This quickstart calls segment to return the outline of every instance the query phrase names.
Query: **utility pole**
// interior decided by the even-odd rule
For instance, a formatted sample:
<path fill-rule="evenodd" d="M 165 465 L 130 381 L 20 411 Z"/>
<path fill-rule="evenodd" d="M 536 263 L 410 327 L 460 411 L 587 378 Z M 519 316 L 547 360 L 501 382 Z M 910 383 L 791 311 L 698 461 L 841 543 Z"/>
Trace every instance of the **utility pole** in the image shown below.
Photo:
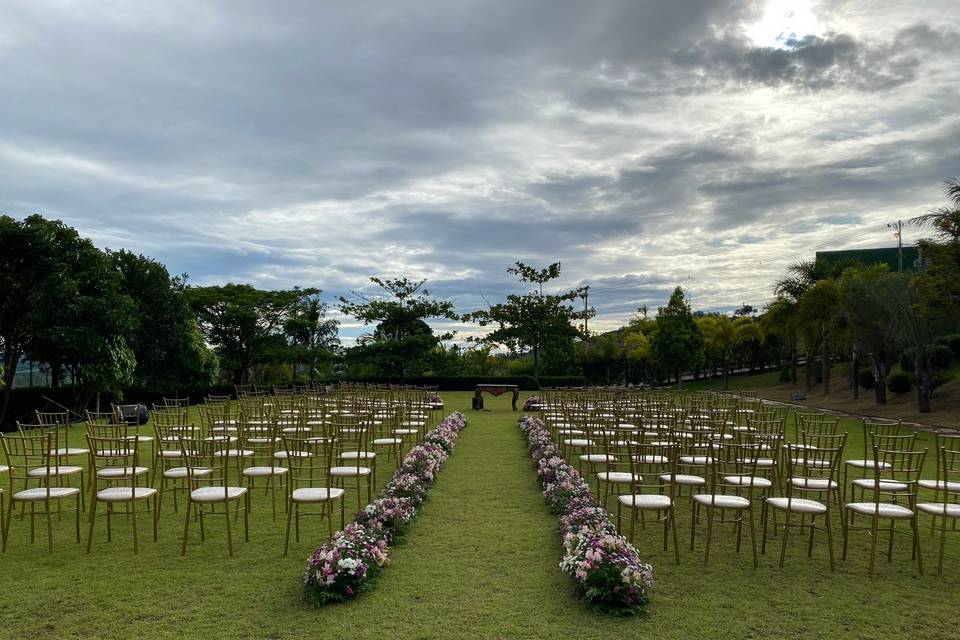
<path fill-rule="evenodd" d="M 899 220 L 895 223 L 888 223 L 887 227 L 896 230 L 894 234 L 898 241 L 898 273 L 903 273 L 902 234 L 903 225 L 902 220 Z"/>
<path fill-rule="evenodd" d="M 586 285 L 583 290 L 584 310 L 584 334 L 589 338 L 588 325 L 588 307 L 589 285 Z"/>

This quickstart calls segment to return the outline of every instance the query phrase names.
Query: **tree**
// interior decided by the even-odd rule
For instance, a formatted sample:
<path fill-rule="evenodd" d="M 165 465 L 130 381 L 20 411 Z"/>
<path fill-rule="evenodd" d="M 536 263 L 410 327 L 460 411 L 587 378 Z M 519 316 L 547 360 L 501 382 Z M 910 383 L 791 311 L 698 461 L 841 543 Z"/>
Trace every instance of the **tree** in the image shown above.
<path fill-rule="evenodd" d="M 955 245 L 960 244 L 960 179 L 954 178 L 949 178 L 944 181 L 943 191 L 950 203 L 948 206 L 936 208 L 929 212 L 911 219 L 910 223 L 922 227 L 930 227 L 937 238 L 946 243 Z"/>
<path fill-rule="evenodd" d="M 354 293 L 361 301 L 356 303 L 340 296 L 340 310 L 367 325 L 376 324 L 375 330 L 350 350 L 350 355 L 355 359 L 375 362 L 391 376 L 398 376 L 402 383 L 411 364 L 422 360 L 440 342 L 452 338 L 452 333 L 435 334 L 425 320 L 436 319 L 458 320 L 452 302 L 433 299 L 423 286 L 427 280 L 413 281 L 406 278 L 384 279 L 374 277 L 369 279 L 388 295 L 374 298 Z"/>
<path fill-rule="evenodd" d="M 290 340 L 294 370 L 294 379 L 296 379 L 296 364 L 306 365 L 309 381 L 314 382 L 318 369 L 318 364 L 329 362 L 334 352 L 339 346 L 338 330 L 340 322 L 326 317 L 327 307 L 316 294 L 305 296 L 298 302 L 284 326 L 284 331 Z"/>
<path fill-rule="evenodd" d="M 918 410 L 922 413 L 929 413 L 931 409 L 931 399 L 933 384 L 933 353 L 942 336 L 935 321 L 929 317 L 922 305 L 921 290 L 903 274 L 895 274 L 893 282 L 897 285 L 888 289 L 889 301 L 893 308 L 895 333 L 901 346 L 909 350 L 914 362 L 914 374 L 918 395 Z"/>
<path fill-rule="evenodd" d="M 890 274 L 884 264 L 868 267 L 846 269 L 840 279 L 841 308 L 850 325 L 854 343 L 854 354 L 851 367 L 853 376 L 859 376 L 859 354 L 861 350 L 869 356 L 875 381 L 874 391 L 876 404 L 886 404 L 886 381 L 892 364 L 896 358 L 896 337 L 894 333 L 894 318 L 893 307 L 890 303 L 891 289 L 897 286 L 897 278 Z"/>
<path fill-rule="evenodd" d="M 544 294 L 543 289 L 544 284 L 559 277 L 561 266 L 559 262 L 551 264 L 543 269 L 536 269 L 518 261 L 515 266 L 507 268 L 507 272 L 518 277 L 521 282 L 535 284 L 536 290 L 523 295 L 508 294 L 507 301 L 464 316 L 464 321 L 475 321 L 482 326 L 495 325 L 495 329 L 481 339 L 486 344 L 506 346 L 511 352 L 530 349 L 533 357 L 533 378 L 539 384 L 541 357 L 546 350 L 557 347 L 571 349 L 573 337 L 585 337 L 575 322 L 594 316 L 592 311 L 576 311 L 571 302 L 582 295 L 583 287 L 557 294 Z"/>
<path fill-rule="evenodd" d="M 678 286 L 673 292 L 666 306 L 659 308 L 656 318 L 656 328 L 651 341 L 650 351 L 654 361 L 665 370 L 672 372 L 679 388 L 682 386 L 681 373 L 695 369 L 704 362 L 704 338 L 694 319 L 682 289 Z"/>
<path fill-rule="evenodd" d="M 801 297 L 797 309 L 797 316 L 801 326 L 805 328 L 805 333 L 808 344 L 808 354 L 815 350 L 818 344 L 821 352 L 821 370 L 823 390 L 824 395 L 830 395 L 831 328 L 838 312 L 840 301 L 840 293 L 836 282 L 832 279 L 823 279 L 814 283 Z M 809 370 L 813 365 L 813 360 L 808 356 L 807 366 Z"/>
<path fill-rule="evenodd" d="M 768 304 L 760 321 L 765 335 L 768 339 L 772 336 L 779 338 L 782 346 L 782 360 L 789 369 L 790 379 L 791 384 L 796 385 L 797 381 L 797 366 L 799 338 L 795 314 L 796 310 L 796 302 L 786 296 L 781 295 Z"/>
<path fill-rule="evenodd" d="M 114 267 L 121 276 L 120 288 L 133 302 L 133 329 L 129 344 L 137 363 L 130 382 L 136 386 L 157 391 L 173 391 L 203 387 L 215 383 L 218 374 L 219 363 L 216 355 L 203 340 L 195 314 L 184 295 L 185 277 L 171 277 L 163 264 L 144 256 L 121 250 L 108 254 Z"/>
<path fill-rule="evenodd" d="M 697 324 L 703 336 L 705 345 L 716 349 L 721 355 L 724 391 L 729 388 L 730 362 L 733 356 L 734 348 L 756 336 L 754 324 L 749 316 L 741 315 L 735 319 L 724 315 L 710 315 L 698 319 Z"/>
<path fill-rule="evenodd" d="M 250 284 L 230 284 L 221 286 L 187 287 L 185 293 L 188 302 L 197 315 L 198 324 L 205 339 L 214 347 L 223 368 L 230 372 L 233 383 L 241 383 L 248 379 L 252 367 L 259 364 L 283 362 L 288 355 L 287 344 L 282 329 L 295 312 L 305 297 L 316 295 L 320 291 L 313 288 L 269 291 L 257 289 Z"/>

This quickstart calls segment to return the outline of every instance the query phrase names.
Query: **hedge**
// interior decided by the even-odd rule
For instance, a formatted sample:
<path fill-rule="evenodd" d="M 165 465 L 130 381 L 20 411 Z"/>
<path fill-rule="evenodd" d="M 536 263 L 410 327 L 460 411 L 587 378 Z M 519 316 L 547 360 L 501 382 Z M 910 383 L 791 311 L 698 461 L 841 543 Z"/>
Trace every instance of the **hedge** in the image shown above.
<path fill-rule="evenodd" d="M 441 391 L 473 391 L 478 384 L 505 384 L 518 385 L 521 391 L 534 391 L 546 387 L 571 387 L 586 386 L 586 380 L 584 376 L 541 376 L 539 388 L 532 376 L 412 376 L 404 378 L 404 384 L 420 386 L 436 386 Z M 354 382 L 359 382 L 389 384 L 400 384 L 399 378 L 369 378 L 349 381 Z"/>

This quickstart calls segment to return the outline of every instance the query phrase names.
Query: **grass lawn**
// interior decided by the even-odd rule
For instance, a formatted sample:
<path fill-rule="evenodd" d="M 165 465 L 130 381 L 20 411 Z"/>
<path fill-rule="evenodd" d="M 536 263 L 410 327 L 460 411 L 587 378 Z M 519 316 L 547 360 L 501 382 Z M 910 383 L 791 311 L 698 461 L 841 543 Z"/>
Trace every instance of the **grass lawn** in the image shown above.
<path fill-rule="evenodd" d="M 300 602 L 300 579 L 307 554 L 322 540 L 325 524 L 306 521 L 307 539 L 282 558 L 283 521 L 271 522 L 268 498 L 258 492 L 251 520 L 251 543 L 238 543 L 234 560 L 227 559 L 224 526 L 211 517 L 205 544 L 193 526 L 187 557 L 178 556 L 183 519 L 166 500 L 158 545 L 149 540 L 147 527 L 141 527 L 141 554 L 134 557 L 125 523 L 116 526 L 112 545 L 105 542 L 104 523 L 98 523 L 96 540 L 90 557 L 73 541 L 70 521 L 56 523 L 54 557 L 46 556 L 44 544 L 29 545 L 27 522 L 13 521 L 9 550 L 0 559 L 0 638 L 300 638 L 648 638 L 745 637 L 945 638 L 955 634 L 953 619 L 960 582 L 960 535 L 949 539 L 944 577 L 935 576 L 935 544 L 926 527 L 921 535 L 928 574 L 920 577 L 909 559 L 909 537 L 898 540 L 893 564 L 881 559 L 876 576 L 867 577 L 868 536 L 852 533 L 850 559 L 830 573 L 824 539 L 816 539 L 813 558 L 806 558 L 804 542 L 794 537 L 784 570 L 777 568 L 777 546 L 762 557 L 760 569 L 753 569 L 748 550 L 736 556 L 730 528 L 717 530 L 709 567 L 702 566 L 702 527 L 696 551 L 690 553 L 686 498 L 680 505 L 681 565 L 660 549 L 660 529 L 639 530 L 634 544 L 655 568 L 656 586 L 648 617 L 622 619 L 593 613 L 574 600 L 569 582 L 557 569 L 562 549 L 554 518 L 547 510 L 507 396 L 484 399 L 491 411 L 469 412 L 470 393 L 445 393 L 446 413 L 459 409 L 468 415 L 468 424 L 404 541 L 392 549 L 390 564 L 374 589 L 351 602 L 314 611 Z M 850 456 L 862 456 L 862 435 L 850 425 Z M 921 433 L 924 446 L 932 446 L 932 435 Z"/>

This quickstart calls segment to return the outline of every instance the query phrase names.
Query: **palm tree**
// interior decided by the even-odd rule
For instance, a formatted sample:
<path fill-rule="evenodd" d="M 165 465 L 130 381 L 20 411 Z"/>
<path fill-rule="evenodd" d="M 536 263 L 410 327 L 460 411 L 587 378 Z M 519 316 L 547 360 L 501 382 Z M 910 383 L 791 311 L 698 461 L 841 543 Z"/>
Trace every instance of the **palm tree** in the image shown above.
<path fill-rule="evenodd" d="M 912 218 L 908 222 L 919 227 L 931 227 L 938 238 L 946 242 L 954 244 L 960 244 L 960 179 L 954 178 L 949 178 L 944 181 L 943 191 L 950 203 L 947 207 L 938 207 L 925 214 Z"/>
<path fill-rule="evenodd" d="M 740 317 L 735 319 L 724 315 L 710 315 L 698 319 L 698 324 L 703 334 L 706 345 L 715 349 L 721 353 L 723 376 L 723 390 L 729 389 L 730 363 L 735 347 L 754 337 L 756 333 L 753 327 L 755 323 L 748 317 Z"/>

